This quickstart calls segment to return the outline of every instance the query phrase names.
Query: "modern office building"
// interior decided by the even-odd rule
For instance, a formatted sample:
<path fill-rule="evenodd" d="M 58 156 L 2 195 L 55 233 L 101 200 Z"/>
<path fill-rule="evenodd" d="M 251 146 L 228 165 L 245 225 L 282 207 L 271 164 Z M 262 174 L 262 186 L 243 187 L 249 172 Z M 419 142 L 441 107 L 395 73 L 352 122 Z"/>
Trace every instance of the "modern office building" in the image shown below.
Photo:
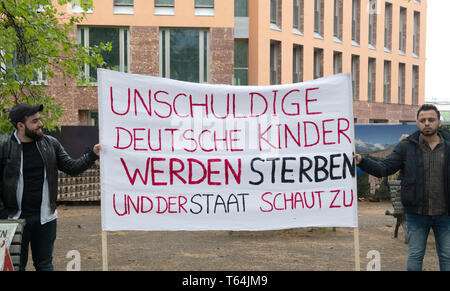
<path fill-rule="evenodd" d="M 355 123 L 394 123 L 414 121 L 418 103 L 422 104 L 425 99 L 425 45 L 427 0 L 185 0 L 94 0 L 94 9 L 87 13 L 86 20 L 76 28 L 78 41 L 87 46 L 105 42 L 112 42 L 112 51 L 104 56 L 108 66 L 124 72 L 166 77 L 180 80 L 218 84 L 251 85 L 281 84 L 306 81 L 343 72 L 351 72 L 353 89 Z M 79 87 L 74 83 L 47 79 L 49 92 L 63 105 L 64 115 L 61 120 L 62 125 L 80 125 L 95 124 L 97 117 L 97 87 Z M 80 13 L 80 7 L 74 3 L 65 8 L 70 13 Z M 84 73 L 95 78 L 96 71 L 86 65 Z"/>

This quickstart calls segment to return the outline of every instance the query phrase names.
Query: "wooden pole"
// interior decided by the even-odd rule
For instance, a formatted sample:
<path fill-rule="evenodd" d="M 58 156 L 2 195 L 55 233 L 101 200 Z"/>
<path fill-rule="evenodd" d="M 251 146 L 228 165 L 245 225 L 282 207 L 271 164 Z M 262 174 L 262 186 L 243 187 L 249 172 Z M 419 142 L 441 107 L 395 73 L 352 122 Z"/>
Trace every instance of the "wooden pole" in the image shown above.
<path fill-rule="evenodd" d="M 102 259 L 103 271 L 108 271 L 108 258 L 107 241 L 107 233 L 106 231 L 102 231 Z"/>
<path fill-rule="evenodd" d="M 359 227 L 355 227 L 354 230 L 354 247 L 355 265 L 355 271 L 360 271 L 360 255 L 359 236 Z"/>

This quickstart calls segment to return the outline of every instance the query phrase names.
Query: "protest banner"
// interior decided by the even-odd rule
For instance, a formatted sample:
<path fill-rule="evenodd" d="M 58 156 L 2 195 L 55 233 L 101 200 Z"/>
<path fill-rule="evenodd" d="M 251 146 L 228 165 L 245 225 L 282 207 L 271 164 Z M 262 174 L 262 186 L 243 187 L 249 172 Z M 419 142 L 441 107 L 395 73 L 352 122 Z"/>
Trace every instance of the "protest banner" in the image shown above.
<path fill-rule="evenodd" d="M 270 230 L 301 227 L 357 227 L 357 196 L 355 179 L 353 110 L 350 74 L 342 74 L 302 83 L 271 86 L 234 86 L 191 83 L 156 77 L 129 74 L 98 69 L 99 119 L 99 136 L 101 147 L 101 202 L 103 231 L 136 230 L 192 230 Z"/>
<path fill-rule="evenodd" d="M 0 222 L 0 271 L 14 271 L 13 265 L 9 251 L 16 229 L 19 223 L 9 222 Z"/>

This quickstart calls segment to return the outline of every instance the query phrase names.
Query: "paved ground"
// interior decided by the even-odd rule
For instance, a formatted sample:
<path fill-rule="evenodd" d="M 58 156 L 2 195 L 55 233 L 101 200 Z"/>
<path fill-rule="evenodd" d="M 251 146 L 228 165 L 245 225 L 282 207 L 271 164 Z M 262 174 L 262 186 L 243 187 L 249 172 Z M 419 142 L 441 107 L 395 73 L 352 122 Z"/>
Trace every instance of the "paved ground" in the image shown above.
<path fill-rule="evenodd" d="M 174 232 L 108 232 L 108 248 L 109 270 L 183 270 L 187 271 L 198 270 L 247 270 L 256 271 L 279 270 L 354 270 L 354 261 L 353 228 L 338 228 L 335 232 L 330 228 L 312 228 L 254 232 L 245 231 L 241 232 L 219 231 L 193 232 L 178 231 Z M 102 270 L 101 226 L 100 206 L 94 205 L 73 206 L 69 205 L 59 205 L 58 232 L 54 253 L 55 270 L 64 270 L 75 261 L 71 255 L 78 252 L 80 256 L 80 270 Z M 403 230 L 399 231 L 399 238 L 392 238 L 396 219 L 383 213 L 391 207 L 389 202 L 359 202 L 359 230 L 361 270 L 365 270 L 374 257 L 367 258 L 368 251 L 377 251 L 380 255 L 380 267 L 382 271 L 395 270 L 406 270 L 407 245 L 403 243 Z M 434 243 L 434 238 L 431 232 L 424 264 L 424 270 L 438 270 L 438 263 Z M 27 270 L 34 269 L 30 260 Z"/>

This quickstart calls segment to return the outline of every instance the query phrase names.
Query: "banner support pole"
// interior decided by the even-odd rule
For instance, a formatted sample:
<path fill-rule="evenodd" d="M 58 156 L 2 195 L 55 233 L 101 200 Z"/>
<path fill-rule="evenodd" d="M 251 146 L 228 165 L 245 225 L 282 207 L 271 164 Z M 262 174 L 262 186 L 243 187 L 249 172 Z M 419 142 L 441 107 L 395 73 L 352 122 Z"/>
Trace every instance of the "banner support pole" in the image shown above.
<path fill-rule="evenodd" d="M 354 247 L 355 265 L 355 271 L 360 271 L 360 254 L 359 235 L 359 226 L 358 226 L 354 228 Z"/>
<path fill-rule="evenodd" d="M 107 233 L 106 231 L 102 231 L 102 270 L 104 271 L 108 271 L 108 258 L 107 241 Z"/>

